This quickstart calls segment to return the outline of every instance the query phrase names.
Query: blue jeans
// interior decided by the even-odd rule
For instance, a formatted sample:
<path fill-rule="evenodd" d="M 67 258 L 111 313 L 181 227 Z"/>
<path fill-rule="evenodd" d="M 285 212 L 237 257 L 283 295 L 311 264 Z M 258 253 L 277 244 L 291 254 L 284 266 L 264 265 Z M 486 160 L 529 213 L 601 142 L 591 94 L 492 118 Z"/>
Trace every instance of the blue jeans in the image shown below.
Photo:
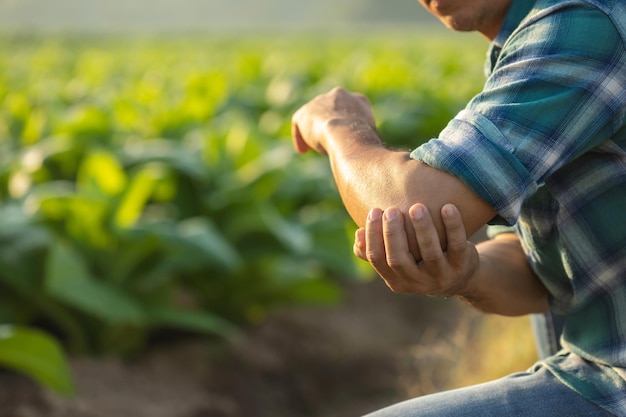
<path fill-rule="evenodd" d="M 519 373 L 494 381 L 470 387 L 425 396 L 406 401 L 367 415 L 369 417 L 498 417 L 504 416 L 571 417 L 596 417 L 613 416 L 582 397 L 562 384 L 546 368 L 541 368 L 535 373 Z M 564 317 L 549 313 L 543 315 L 533 315 L 532 323 L 539 355 L 542 359 L 561 350 L 559 341 L 563 326 Z"/>
<path fill-rule="evenodd" d="M 501 417 L 505 416 L 544 417 L 605 417 L 614 416 L 596 406 L 562 384 L 545 367 L 534 373 L 519 373 L 494 381 L 470 387 L 425 396 L 406 401 L 367 415 L 366 417 Z"/>

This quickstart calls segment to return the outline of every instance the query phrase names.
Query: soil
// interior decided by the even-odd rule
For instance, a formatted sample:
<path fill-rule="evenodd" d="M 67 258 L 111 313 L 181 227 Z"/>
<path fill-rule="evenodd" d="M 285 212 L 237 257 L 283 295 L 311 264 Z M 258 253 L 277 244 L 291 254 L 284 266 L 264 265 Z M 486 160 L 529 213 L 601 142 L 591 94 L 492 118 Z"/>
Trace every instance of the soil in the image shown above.
<path fill-rule="evenodd" d="M 355 417 L 402 399 L 453 387 L 457 378 L 471 366 L 471 361 L 459 360 L 470 355 L 482 317 L 458 301 L 392 294 L 379 279 L 366 283 L 347 283 L 345 302 L 333 307 L 288 308 L 275 312 L 263 323 L 249 330 L 239 339 L 231 342 L 194 340 L 159 345 L 131 362 L 112 358 L 71 358 L 71 366 L 78 390 L 76 398 L 65 398 L 40 388 L 29 379 L 9 373 L 0 373 L 0 417 L 329 417 Z M 467 364 L 467 369 L 458 368 L 460 362 Z"/>

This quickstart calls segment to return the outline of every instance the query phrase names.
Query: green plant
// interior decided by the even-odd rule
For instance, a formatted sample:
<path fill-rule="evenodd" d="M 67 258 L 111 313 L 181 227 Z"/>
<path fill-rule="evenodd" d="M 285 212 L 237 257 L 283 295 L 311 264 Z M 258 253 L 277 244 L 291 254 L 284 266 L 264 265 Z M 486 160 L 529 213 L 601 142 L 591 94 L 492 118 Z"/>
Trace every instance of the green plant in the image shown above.
<path fill-rule="evenodd" d="M 0 365 L 10 368 L 28 375 L 47 387 L 65 395 L 73 395 L 75 391 L 71 377 L 60 346 L 56 340 L 40 330 L 18 326 L 2 325 L 0 329 Z"/>
<path fill-rule="evenodd" d="M 233 337 L 241 326 L 261 320 L 269 310 L 283 304 L 330 303 L 340 300 L 339 279 L 360 276 L 360 267 L 350 252 L 354 227 L 342 208 L 325 160 L 313 155 L 295 156 L 290 143 L 290 115 L 303 101 L 338 84 L 366 93 L 374 101 L 382 135 L 391 143 L 410 148 L 435 135 L 478 86 L 479 73 L 468 73 L 463 62 L 471 58 L 449 54 L 446 38 L 421 45 L 420 38 L 325 39 L 290 41 L 279 38 L 192 39 L 45 38 L 0 36 L 0 251 L 0 323 L 39 326 L 57 336 L 71 352 L 133 354 L 164 332 L 189 333 Z"/>

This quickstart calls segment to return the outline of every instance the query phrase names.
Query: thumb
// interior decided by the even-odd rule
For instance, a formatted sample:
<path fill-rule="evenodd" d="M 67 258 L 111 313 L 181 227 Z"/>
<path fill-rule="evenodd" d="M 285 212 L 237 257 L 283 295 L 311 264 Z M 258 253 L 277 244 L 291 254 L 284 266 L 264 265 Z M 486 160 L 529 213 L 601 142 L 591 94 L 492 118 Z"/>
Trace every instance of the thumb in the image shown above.
<path fill-rule="evenodd" d="M 297 153 L 305 153 L 311 149 L 307 144 L 303 137 L 298 125 L 296 118 L 297 114 L 293 117 L 291 126 L 292 134 L 293 145 Z"/>
<path fill-rule="evenodd" d="M 353 247 L 353 251 L 356 256 L 361 259 L 367 262 L 366 249 L 366 232 L 364 228 L 359 228 L 355 233 L 355 239 Z"/>

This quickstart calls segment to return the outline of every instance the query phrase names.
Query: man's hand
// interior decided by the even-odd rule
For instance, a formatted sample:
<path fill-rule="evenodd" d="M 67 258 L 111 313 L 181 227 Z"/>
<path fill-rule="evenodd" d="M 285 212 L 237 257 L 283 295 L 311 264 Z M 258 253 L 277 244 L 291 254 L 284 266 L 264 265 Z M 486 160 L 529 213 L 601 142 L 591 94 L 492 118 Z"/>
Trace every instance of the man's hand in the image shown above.
<path fill-rule="evenodd" d="M 446 251 L 441 249 L 440 241 L 431 216 L 425 205 L 415 204 L 408 210 L 422 260 L 416 261 L 407 245 L 407 230 L 397 207 L 384 210 L 371 209 L 365 227 L 357 230 L 354 247 L 355 255 L 371 264 L 386 283 L 394 292 L 441 296 L 457 296 L 481 311 L 511 316 L 516 316 L 544 312 L 549 310 L 547 290 L 532 270 L 522 249 L 519 238 L 513 233 L 504 234 L 475 246 L 466 240 L 466 233 L 459 210 L 452 204 L 445 204 L 441 210 L 441 217 L 448 243 Z"/>
<path fill-rule="evenodd" d="M 375 130 L 375 122 L 369 100 L 363 95 L 349 92 L 341 88 L 336 88 L 328 93 L 318 96 L 300 108 L 294 115 L 292 119 L 292 134 L 295 150 L 301 154 L 313 149 L 322 154 L 327 154 L 327 140 L 331 128 L 344 126 L 356 130 Z"/>
<path fill-rule="evenodd" d="M 460 295 L 467 290 L 470 279 L 478 267 L 479 257 L 475 246 L 468 241 L 460 213 L 454 205 L 446 204 L 440 212 L 447 238 L 447 251 L 442 250 L 439 237 L 429 212 L 425 205 L 415 204 L 408 210 L 422 259 L 417 263 L 409 248 L 405 225 L 401 212 L 396 208 L 389 208 L 383 212 L 379 209 L 371 209 L 365 228 L 358 229 L 355 240 L 354 251 L 356 256 L 369 262 L 383 279 L 392 291 L 400 293 L 411 293 L 423 295 L 449 296 Z"/>

